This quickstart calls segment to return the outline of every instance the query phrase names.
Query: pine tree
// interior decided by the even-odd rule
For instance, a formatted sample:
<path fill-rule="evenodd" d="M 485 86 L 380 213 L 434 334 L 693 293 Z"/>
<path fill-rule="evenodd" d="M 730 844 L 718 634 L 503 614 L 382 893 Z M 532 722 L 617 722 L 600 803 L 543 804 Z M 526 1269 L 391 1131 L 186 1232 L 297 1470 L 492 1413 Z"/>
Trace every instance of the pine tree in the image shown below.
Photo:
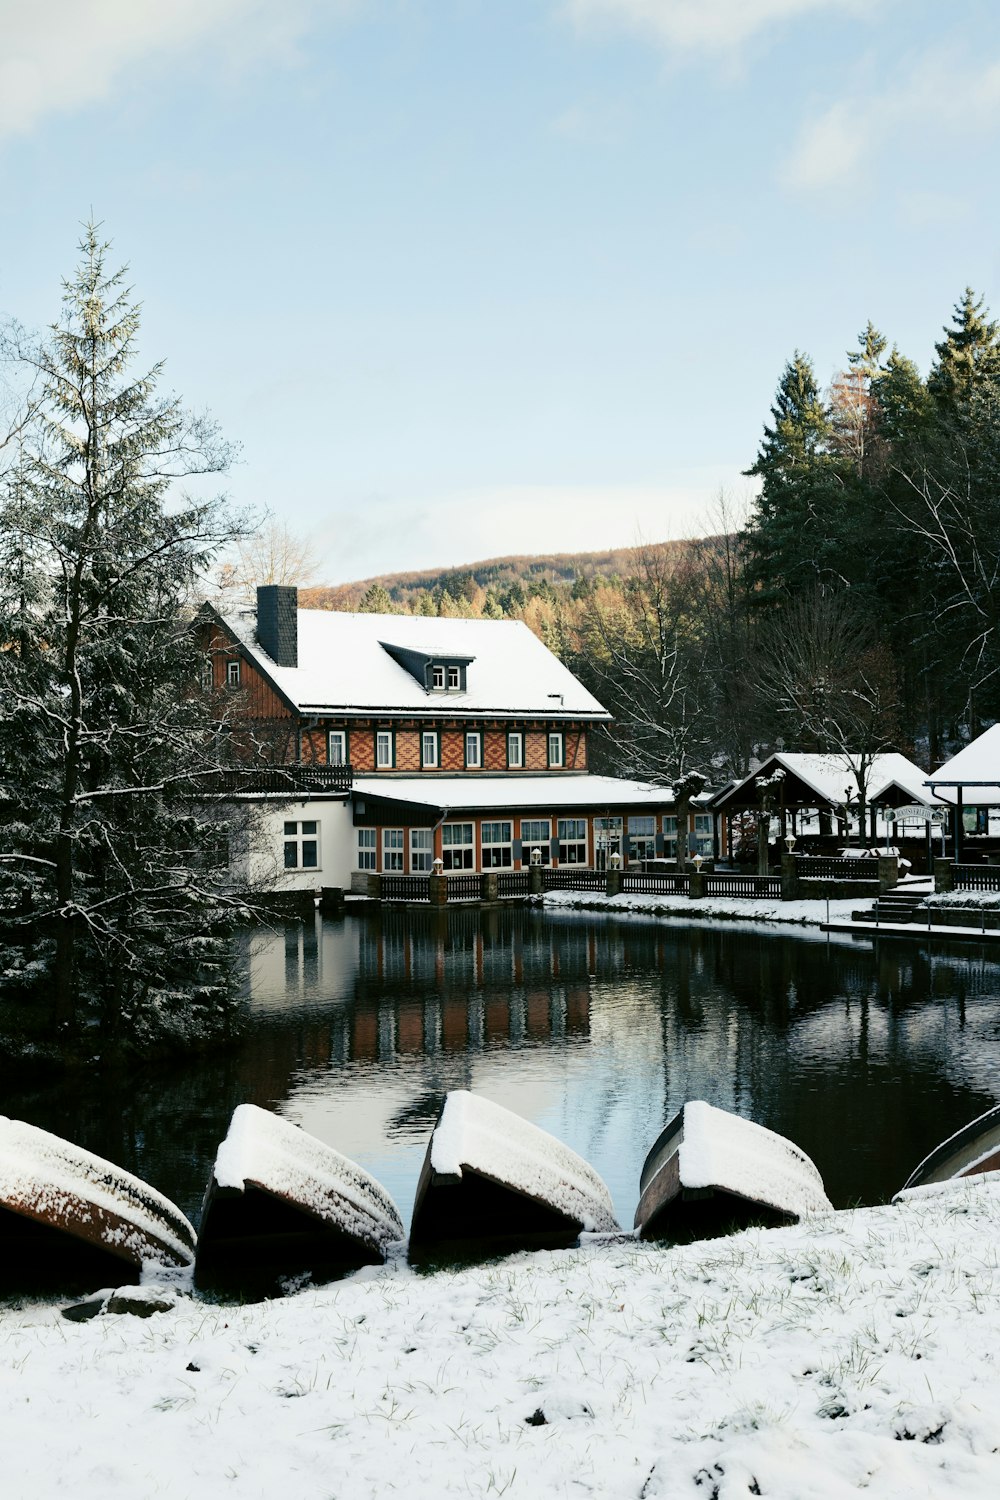
<path fill-rule="evenodd" d="M 966 404 L 983 385 L 1000 380 L 1000 325 L 989 317 L 982 296 L 977 300 L 974 291 L 967 287 L 960 302 L 955 305 L 953 326 L 944 330 L 944 337 L 935 347 L 937 358 L 928 378 L 927 389 L 939 408 L 952 413 Z"/>
<path fill-rule="evenodd" d="M 190 609 L 195 582 L 231 530 L 220 503 L 179 494 L 177 480 L 222 469 L 229 456 L 209 422 L 187 416 L 175 399 L 157 394 L 161 367 L 135 374 L 140 316 L 120 272 L 106 271 L 107 246 L 88 224 L 76 274 L 64 284 L 63 316 L 40 346 L 18 339 L 15 352 L 34 370 L 41 403 L 0 499 L 0 632 L 8 648 L 0 653 L 0 959 L 8 990 L 40 1010 L 49 1000 L 64 1032 L 100 1034 L 107 1047 L 141 1047 L 155 1040 L 204 1038 L 226 1023 L 231 990 L 220 873 L 212 864 L 222 826 L 192 800 L 221 749 L 197 689 L 198 665 Z"/>

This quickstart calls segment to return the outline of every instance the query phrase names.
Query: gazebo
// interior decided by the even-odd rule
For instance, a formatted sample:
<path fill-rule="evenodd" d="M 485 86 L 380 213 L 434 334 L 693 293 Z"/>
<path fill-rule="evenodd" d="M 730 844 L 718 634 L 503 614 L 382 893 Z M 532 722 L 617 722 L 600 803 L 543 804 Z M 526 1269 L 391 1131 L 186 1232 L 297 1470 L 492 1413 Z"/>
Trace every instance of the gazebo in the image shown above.
<path fill-rule="evenodd" d="M 981 809 L 1000 806 L 1000 723 L 986 730 L 930 776 L 924 783 L 931 793 L 953 808 L 954 856 L 956 863 L 961 861 L 964 830 L 963 815 L 966 806 Z"/>
<path fill-rule="evenodd" d="M 763 807 L 779 819 L 781 839 L 799 832 L 799 815 L 806 811 L 815 812 L 835 823 L 844 839 L 848 836 L 845 808 L 858 805 L 860 788 L 851 762 L 859 758 L 836 754 L 779 751 L 770 756 L 754 772 L 716 793 L 710 808 L 721 819 L 720 848 L 726 854 L 732 849 L 731 828 L 733 816 L 745 812 L 760 813 Z M 866 801 L 869 811 L 869 837 L 874 843 L 878 810 L 920 803 L 929 807 L 936 801 L 926 785 L 926 773 L 899 752 L 885 752 L 871 757 L 867 779 Z"/>

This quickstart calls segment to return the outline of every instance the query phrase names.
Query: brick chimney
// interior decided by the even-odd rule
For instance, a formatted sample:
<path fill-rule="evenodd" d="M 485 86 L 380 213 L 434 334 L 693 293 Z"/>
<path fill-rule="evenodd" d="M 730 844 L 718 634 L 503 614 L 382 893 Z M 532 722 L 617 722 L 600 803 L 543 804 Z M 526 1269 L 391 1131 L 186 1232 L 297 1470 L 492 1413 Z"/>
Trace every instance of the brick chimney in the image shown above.
<path fill-rule="evenodd" d="M 297 586 L 273 585 L 257 586 L 257 641 L 278 666 L 298 667 L 297 630 Z"/>

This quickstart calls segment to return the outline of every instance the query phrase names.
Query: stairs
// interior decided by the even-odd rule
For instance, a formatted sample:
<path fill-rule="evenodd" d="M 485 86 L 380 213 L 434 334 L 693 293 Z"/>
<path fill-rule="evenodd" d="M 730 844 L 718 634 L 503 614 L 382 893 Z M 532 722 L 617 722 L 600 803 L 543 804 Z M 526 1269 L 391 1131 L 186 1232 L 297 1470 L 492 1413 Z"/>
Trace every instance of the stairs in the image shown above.
<path fill-rule="evenodd" d="M 897 889 L 878 897 L 873 907 L 866 911 L 856 911 L 852 913 L 852 920 L 857 921 L 887 923 L 909 923 L 924 903 L 927 891 L 905 893 Z"/>

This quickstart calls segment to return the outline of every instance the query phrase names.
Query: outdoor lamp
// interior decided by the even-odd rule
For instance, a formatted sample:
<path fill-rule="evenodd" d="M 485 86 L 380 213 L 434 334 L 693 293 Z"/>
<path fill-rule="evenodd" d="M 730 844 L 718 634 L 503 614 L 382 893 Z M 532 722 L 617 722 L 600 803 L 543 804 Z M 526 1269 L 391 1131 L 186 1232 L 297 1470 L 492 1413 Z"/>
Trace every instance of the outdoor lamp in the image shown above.
<path fill-rule="evenodd" d="M 613 870 L 620 870 L 622 859 L 621 855 L 617 850 L 610 855 L 610 863 Z"/>
<path fill-rule="evenodd" d="M 440 876 L 443 871 L 443 859 L 439 856 L 434 859 L 432 863 L 432 870 L 434 874 Z"/>
<path fill-rule="evenodd" d="M 536 847 L 531 850 L 530 857 L 530 865 L 534 867 L 540 866 L 541 862 L 541 850 Z"/>
<path fill-rule="evenodd" d="M 696 873 L 700 873 L 700 869 L 703 862 L 703 855 L 698 851 L 693 857 L 692 863 L 694 864 Z"/>
<path fill-rule="evenodd" d="M 788 833 L 784 840 L 789 854 L 791 854 L 797 841 L 796 836 L 792 833 Z"/>

